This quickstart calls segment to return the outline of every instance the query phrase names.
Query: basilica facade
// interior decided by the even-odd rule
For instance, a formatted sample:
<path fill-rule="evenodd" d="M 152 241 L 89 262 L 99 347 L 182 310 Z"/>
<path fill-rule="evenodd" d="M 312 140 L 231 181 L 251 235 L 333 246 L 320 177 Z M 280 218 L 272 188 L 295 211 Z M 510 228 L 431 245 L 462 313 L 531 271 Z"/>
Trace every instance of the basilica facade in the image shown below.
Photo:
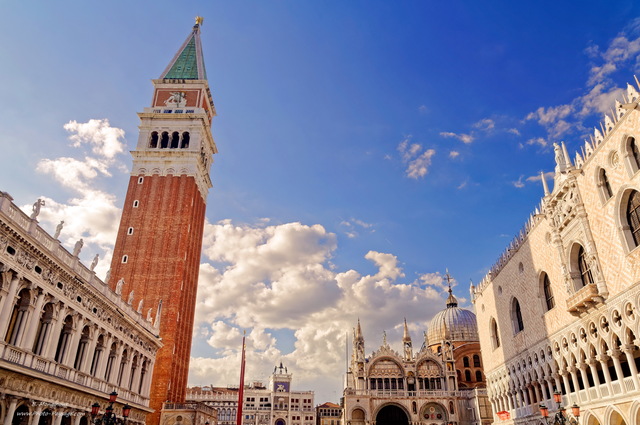
<path fill-rule="evenodd" d="M 408 424 L 441 425 L 447 424 L 472 425 L 490 424 L 492 415 L 486 396 L 485 384 L 475 315 L 470 311 L 459 307 L 450 289 L 446 308 L 432 319 L 420 350 L 414 353 L 412 341 L 405 320 L 402 352 L 392 350 L 384 335 L 382 345 L 369 356 L 365 356 L 365 342 L 359 321 L 354 331 L 353 350 L 343 396 L 343 423 L 347 425 L 404 425 Z"/>
<path fill-rule="evenodd" d="M 553 395 L 557 393 L 569 419 L 588 425 L 640 425 L 640 338 L 640 151 L 640 112 L 637 107 L 640 95 L 635 87 L 629 85 L 625 97 L 612 105 L 612 112 L 572 158 L 564 144 L 555 144 L 555 175 L 551 191 L 542 175 L 544 197 L 521 231 L 478 286 L 471 289 L 479 324 L 479 334 L 489 397 L 495 414 L 495 423 L 514 424 L 544 424 L 541 413 L 548 409 L 552 418 L 560 409 Z M 580 407 L 579 416 L 574 415 L 570 406 Z"/>

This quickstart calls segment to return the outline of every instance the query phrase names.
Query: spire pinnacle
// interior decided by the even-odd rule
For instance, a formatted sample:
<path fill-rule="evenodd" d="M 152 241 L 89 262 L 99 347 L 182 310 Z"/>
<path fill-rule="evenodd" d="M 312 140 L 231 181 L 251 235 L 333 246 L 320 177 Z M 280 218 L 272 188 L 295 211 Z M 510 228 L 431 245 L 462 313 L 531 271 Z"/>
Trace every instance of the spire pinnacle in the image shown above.
<path fill-rule="evenodd" d="M 457 300 L 454 295 L 453 297 L 452 291 L 451 282 L 452 279 L 448 271 L 448 269 L 446 269 L 445 279 L 447 280 L 449 296 L 448 296 L 446 304 L 447 308 L 452 307 L 457 307 L 458 303 L 457 304 Z"/>
<path fill-rule="evenodd" d="M 544 195 L 546 196 L 550 194 L 548 186 L 543 171 L 540 172 L 542 184 L 543 185 Z"/>
<path fill-rule="evenodd" d="M 411 340 L 411 338 L 409 334 L 407 322 L 405 317 L 404 319 L 404 327 L 403 342 L 410 342 Z"/>
<path fill-rule="evenodd" d="M 203 22 L 205 18 L 198 16 L 191 32 L 159 78 L 164 79 L 207 80 L 202 51 L 200 36 L 200 26 Z"/>

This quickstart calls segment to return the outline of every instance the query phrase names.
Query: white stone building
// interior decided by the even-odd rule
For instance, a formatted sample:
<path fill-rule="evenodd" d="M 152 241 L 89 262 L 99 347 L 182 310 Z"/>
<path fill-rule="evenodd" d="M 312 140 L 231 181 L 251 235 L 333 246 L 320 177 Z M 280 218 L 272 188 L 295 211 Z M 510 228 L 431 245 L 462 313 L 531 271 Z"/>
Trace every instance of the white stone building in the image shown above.
<path fill-rule="evenodd" d="M 83 243 L 77 243 L 73 253 L 68 252 L 55 237 L 50 236 L 38 224 L 37 217 L 41 203 L 35 203 L 30 217 L 18 208 L 7 193 L 0 192 L 0 424 L 7 425 L 85 425 L 90 422 L 91 404 L 99 402 L 103 413 L 111 391 L 119 393 L 113 411 L 121 416 L 123 404 L 132 406 L 129 422 L 143 424 L 149 411 L 149 386 L 157 350 L 161 347 L 157 327 L 114 293 L 93 272 L 94 263 L 88 269 L 77 258 Z"/>
<path fill-rule="evenodd" d="M 295 391 L 291 389 L 292 375 L 281 363 L 274 370 L 270 377 L 267 388 L 260 381 L 244 387 L 244 400 L 242 425 L 315 425 L 316 419 L 316 413 L 314 405 L 314 391 Z M 206 386 L 204 387 L 193 387 L 187 389 L 187 402 L 200 402 L 217 409 L 218 425 L 237 425 L 236 417 L 238 406 L 238 387 L 229 387 L 225 388 Z"/>
<path fill-rule="evenodd" d="M 554 146 L 556 164 L 553 191 L 543 181 L 544 197 L 522 230 L 479 285 L 472 290 L 479 326 L 479 334 L 489 395 L 497 424 L 543 424 L 539 408 L 542 402 L 555 415 L 554 391 L 562 392 L 562 406 L 569 407 L 575 403 L 581 408 L 580 423 L 587 425 L 640 425 L 640 379 L 638 373 L 640 362 L 640 309 L 640 112 L 638 108 L 639 93 L 634 87 L 628 86 L 626 97 L 612 106 L 612 112 L 571 160 L 564 144 Z"/>
<path fill-rule="evenodd" d="M 353 351 L 343 396 L 343 425 L 482 425 L 490 423 L 491 413 L 487 400 L 482 368 L 480 363 L 477 326 L 474 314 L 470 311 L 458 307 L 456 298 L 450 292 L 446 308 L 433 317 L 421 349 L 414 354 L 408 328 L 405 320 L 402 354 L 394 351 L 383 336 L 382 345 L 368 357 L 365 356 L 364 340 L 359 321 L 354 332 Z"/>

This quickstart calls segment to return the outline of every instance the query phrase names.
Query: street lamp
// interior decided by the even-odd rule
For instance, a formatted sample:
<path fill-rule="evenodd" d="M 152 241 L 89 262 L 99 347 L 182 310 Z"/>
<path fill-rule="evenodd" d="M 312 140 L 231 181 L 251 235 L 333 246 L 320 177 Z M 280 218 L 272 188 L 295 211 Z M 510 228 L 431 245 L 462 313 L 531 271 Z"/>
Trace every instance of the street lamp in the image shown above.
<path fill-rule="evenodd" d="M 573 417 L 567 418 L 565 408 L 561 404 L 562 398 L 562 394 L 558 391 L 553 393 L 554 402 L 559 406 L 555 414 L 553 420 L 550 424 L 557 425 L 563 425 L 567 424 L 574 425 L 579 425 L 580 408 L 576 403 L 571 408 Z M 546 424 L 550 425 L 548 419 L 549 415 L 549 411 L 548 407 L 541 403 L 539 407 L 541 415 L 544 419 Z"/>
<path fill-rule="evenodd" d="M 100 404 L 96 402 L 91 407 L 91 411 L 92 423 L 96 425 L 125 425 L 131 411 L 131 406 L 125 404 L 122 409 L 122 419 L 118 418 L 114 411 L 113 404 L 116 400 L 118 395 L 116 391 L 109 394 L 109 405 L 105 408 L 105 412 L 102 416 L 98 417 L 98 415 L 100 408 Z"/>

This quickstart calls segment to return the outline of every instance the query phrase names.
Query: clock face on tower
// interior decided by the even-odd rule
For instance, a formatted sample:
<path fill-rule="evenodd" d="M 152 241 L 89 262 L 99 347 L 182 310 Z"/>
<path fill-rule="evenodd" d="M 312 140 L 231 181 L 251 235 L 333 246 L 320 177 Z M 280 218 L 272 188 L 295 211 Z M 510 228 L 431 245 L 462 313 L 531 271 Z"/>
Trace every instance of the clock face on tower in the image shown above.
<path fill-rule="evenodd" d="M 287 382 L 275 382 L 274 384 L 274 388 L 276 392 L 289 392 L 289 383 Z"/>

